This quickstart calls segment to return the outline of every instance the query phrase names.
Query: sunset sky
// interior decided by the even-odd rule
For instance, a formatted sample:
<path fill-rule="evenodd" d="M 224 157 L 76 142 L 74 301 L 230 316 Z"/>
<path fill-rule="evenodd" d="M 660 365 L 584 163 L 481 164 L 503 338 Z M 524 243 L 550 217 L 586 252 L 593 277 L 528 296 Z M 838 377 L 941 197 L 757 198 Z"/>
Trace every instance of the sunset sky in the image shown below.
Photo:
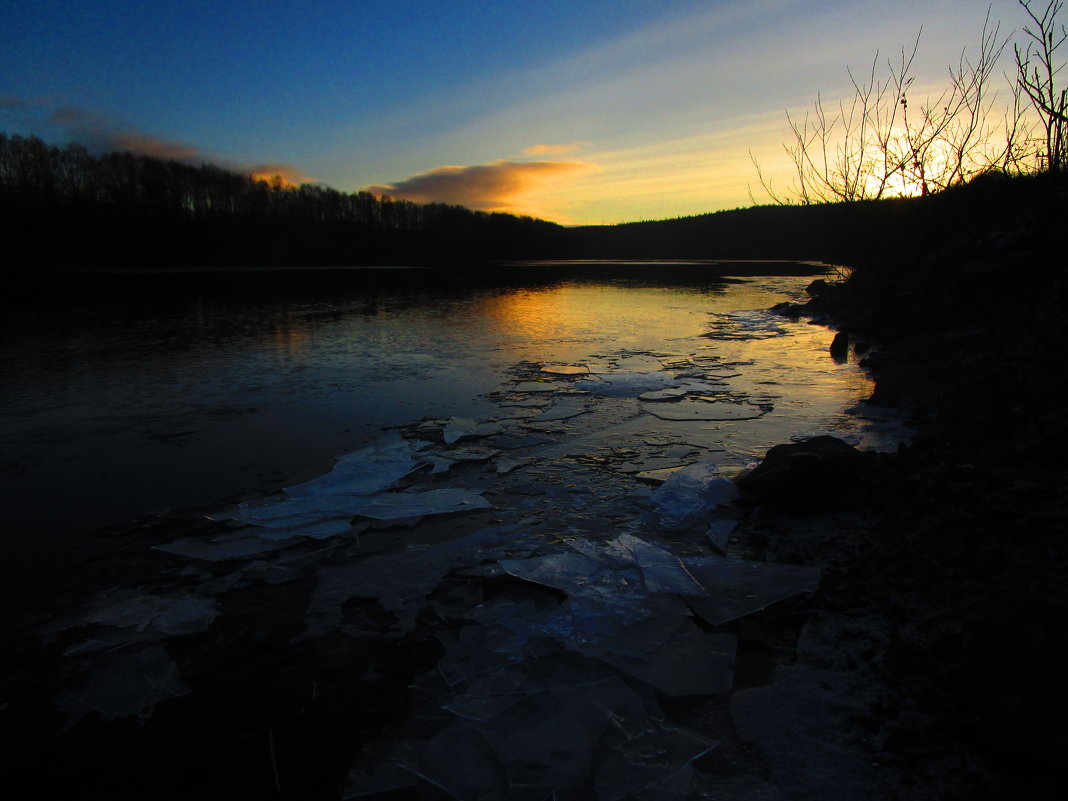
<path fill-rule="evenodd" d="M 915 69 L 918 86 L 939 84 L 964 47 L 977 48 L 987 4 L 979 0 L 544 0 L 540 2 L 377 0 L 0 0 L 0 132 L 37 135 L 56 144 L 78 141 L 97 151 L 118 148 L 323 183 L 347 192 L 365 188 L 417 200 L 459 203 L 473 208 L 527 213 L 570 224 L 656 219 L 749 205 L 748 186 L 761 198 L 749 149 L 773 176 L 785 178 L 786 109 L 804 112 L 820 90 L 827 99 L 851 94 L 847 67 L 865 73 L 876 51 L 892 58 L 924 29 Z M 1024 24 L 1015 2 L 995 0 L 993 11 L 1007 33 Z"/>

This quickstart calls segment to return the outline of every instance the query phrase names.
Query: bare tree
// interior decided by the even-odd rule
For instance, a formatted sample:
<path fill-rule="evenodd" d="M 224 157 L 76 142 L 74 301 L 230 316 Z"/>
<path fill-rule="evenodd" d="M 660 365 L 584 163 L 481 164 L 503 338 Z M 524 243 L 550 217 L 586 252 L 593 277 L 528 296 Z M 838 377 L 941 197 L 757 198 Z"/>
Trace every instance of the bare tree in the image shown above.
<path fill-rule="evenodd" d="M 904 184 L 925 195 L 965 181 L 972 176 L 1004 161 L 1006 151 L 1012 148 L 1018 128 L 1018 119 L 1012 122 L 1011 135 L 1000 141 L 997 133 L 1001 127 L 993 108 L 996 96 L 990 89 L 991 80 L 1008 40 L 999 38 L 1000 24 L 991 25 L 989 9 L 984 24 L 978 57 L 973 63 L 963 52 L 956 67 L 949 67 L 949 84 L 938 96 L 926 98 L 915 112 L 910 113 L 907 95 L 902 94 L 903 132 L 893 144 L 901 151 L 896 161 L 903 165 L 902 178 Z"/>
<path fill-rule="evenodd" d="M 902 165 L 896 162 L 889 140 L 902 107 L 903 94 L 912 79 L 907 74 L 919 43 L 919 35 L 910 54 L 902 50 L 900 67 L 896 70 L 891 66 L 888 79 L 878 79 L 879 55 L 874 56 L 867 79 L 859 82 L 851 70 L 847 71 L 855 93 L 849 101 L 840 100 L 836 109 L 828 109 L 819 92 L 813 108 L 798 120 L 786 112 L 793 139 L 783 146 L 793 165 L 795 178 L 784 194 L 776 193 L 764 176 L 757 160 L 750 154 L 765 192 L 778 204 L 795 203 L 804 204 L 875 199 L 885 195 L 893 176 L 901 171 Z"/>
<path fill-rule="evenodd" d="M 1057 25 L 1057 17 L 1063 9 L 1063 0 L 1049 0 L 1041 15 L 1031 8 L 1033 0 L 1017 0 L 1031 19 L 1033 26 L 1024 27 L 1024 32 L 1029 40 L 1021 51 L 1019 44 L 1015 48 L 1018 85 L 1027 96 L 1038 115 L 1044 134 L 1043 151 L 1040 156 L 1046 169 L 1053 171 L 1064 169 L 1068 158 L 1068 90 L 1057 87 L 1056 78 L 1065 65 L 1056 63 L 1056 51 L 1068 38 L 1068 31 L 1064 24 Z"/>
<path fill-rule="evenodd" d="M 792 138 L 783 146 L 793 166 L 794 180 L 783 193 L 774 190 L 751 153 L 761 186 L 774 202 L 803 204 L 863 200 L 940 191 L 990 169 L 1018 168 L 1024 157 L 1022 143 L 1027 137 L 1018 92 L 1006 110 L 995 109 L 997 94 L 992 87 L 996 67 L 1009 39 L 1000 35 L 1000 24 L 992 24 L 988 8 L 976 59 L 963 52 L 956 66 L 949 67 L 947 84 L 940 93 L 910 103 L 914 79 L 912 68 L 922 34 L 922 28 L 910 50 L 903 48 L 896 63 L 888 60 L 881 76 L 877 53 L 866 78 L 860 81 L 849 71 L 854 95 L 830 111 L 819 94 L 812 110 L 799 120 L 787 114 Z"/>

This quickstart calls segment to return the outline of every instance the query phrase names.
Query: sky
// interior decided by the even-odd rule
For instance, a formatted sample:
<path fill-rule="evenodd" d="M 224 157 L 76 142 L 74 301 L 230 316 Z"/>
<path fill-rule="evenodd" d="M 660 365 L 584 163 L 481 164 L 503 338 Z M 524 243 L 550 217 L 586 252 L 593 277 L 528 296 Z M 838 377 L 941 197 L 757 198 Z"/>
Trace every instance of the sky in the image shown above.
<path fill-rule="evenodd" d="M 898 57 L 923 28 L 915 69 L 917 87 L 937 87 L 965 48 L 977 48 L 988 3 L 977 0 L 452 0 L 0 0 L 0 132 L 39 136 L 52 144 L 78 142 L 97 152 L 118 148 L 303 182 L 312 180 L 345 191 L 366 190 L 422 202 L 449 202 L 484 210 L 528 214 L 571 225 L 669 218 L 732 208 L 765 201 L 749 153 L 779 185 L 790 179 L 782 143 L 788 139 L 787 110 L 802 115 L 820 92 L 825 99 L 851 95 L 848 70 L 866 72 L 875 58 Z M 1009 33 L 1024 22 L 1013 0 L 993 0 L 993 14 Z"/>

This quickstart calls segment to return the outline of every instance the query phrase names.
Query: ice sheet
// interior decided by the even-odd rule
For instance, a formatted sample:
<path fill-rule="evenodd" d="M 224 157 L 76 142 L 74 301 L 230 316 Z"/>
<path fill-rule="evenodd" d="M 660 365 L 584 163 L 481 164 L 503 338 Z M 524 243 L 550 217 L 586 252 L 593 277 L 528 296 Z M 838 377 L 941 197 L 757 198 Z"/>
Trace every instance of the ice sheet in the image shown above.
<path fill-rule="evenodd" d="M 557 364 L 553 365 L 546 365 L 541 368 L 541 372 L 550 374 L 561 375 L 584 375 L 590 372 L 589 368 L 584 364 L 567 365 L 565 364 Z"/>
<path fill-rule="evenodd" d="M 747 561 L 712 556 L 708 557 L 683 557 L 682 562 L 708 592 L 708 597 L 686 599 L 690 606 L 703 618 L 713 625 L 719 625 L 759 611 L 780 601 L 799 595 L 815 592 L 819 587 L 820 571 L 817 567 Z"/>
<path fill-rule="evenodd" d="M 650 592 L 702 596 L 707 593 L 689 572 L 679 558 L 669 552 L 650 543 L 628 534 L 623 534 L 614 541 L 617 546 L 632 555 L 634 562 L 639 566 L 644 584 Z"/>
<path fill-rule="evenodd" d="M 446 444 L 451 444 L 465 437 L 475 437 L 488 436 L 501 430 L 501 423 L 491 422 L 480 423 L 466 418 L 452 417 L 443 429 L 443 439 Z"/>
<path fill-rule="evenodd" d="M 687 394 L 688 390 L 681 387 L 645 392 L 638 396 L 640 400 L 647 401 L 668 401 L 680 398 Z"/>
<path fill-rule="evenodd" d="M 513 392 L 520 393 L 537 393 L 556 392 L 566 387 L 559 384 L 551 382 L 529 381 L 517 383 L 512 389 Z"/>
<path fill-rule="evenodd" d="M 611 397 L 637 397 L 644 393 L 679 386 L 680 382 L 667 372 L 619 372 L 602 375 L 597 379 L 581 380 L 575 383 L 576 388 L 586 390 L 593 394 Z"/>
<path fill-rule="evenodd" d="M 285 528 L 268 528 L 259 535 L 262 539 L 270 541 L 285 541 L 300 537 L 307 537 L 313 539 L 320 540 L 351 533 L 353 529 L 350 515 L 346 515 L 341 517 L 314 521 Z"/>
<path fill-rule="evenodd" d="M 651 500 L 656 507 L 661 525 L 669 529 L 681 529 L 699 522 L 708 516 L 717 506 L 730 504 L 741 495 L 733 483 L 719 474 L 717 465 L 712 462 L 698 462 L 674 472 L 652 492 Z"/>
<path fill-rule="evenodd" d="M 589 411 L 584 403 L 578 399 L 570 398 L 564 398 L 553 404 L 550 408 L 538 415 L 531 418 L 531 422 L 544 422 L 564 420 L 584 414 Z"/>
<path fill-rule="evenodd" d="M 738 520 L 722 518 L 711 520 L 706 531 L 706 536 L 713 547 L 722 553 L 726 553 L 729 535 L 737 528 Z"/>
<path fill-rule="evenodd" d="M 415 457 L 408 441 L 396 435 L 385 437 L 368 447 L 341 457 L 337 461 L 332 471 L 316 479 L 285 489 L 290 497 L 312 497 L 343 494 L 348 495 L 365 495 L 381 491 L 420 467 L 422 463 Z"/>
<path fill-rule="evenodd" d="M 713 402 L 683 400 L 670 404 L 647 404 L 643 407 L 645 411 L 663 420 L 674 421 L 720 421 L 756 419 L 766 414 L 767 409 L 746 404 L 736 404 L 718 401 Z"/>
<path fill-rule="evenodd" d="M 359 503 L 353 503 L 353 513 L 360 516 L 383 520 L 390 520 L 427 515 L 443 514 L 492 508 L 492 504 L 476 492 L 457 488 L 445 488 L 418 492 L 385 493 L 375 496 L 359 499 Z"/>
<path fill-rule="evenodd" d="M 500 451 L 497 449 L 482 445 L 466 445 L 440 451 L 437 455 L 446 459 L 454 461 L 484 461 L 499 455 Z"/>
<path fill-rule="evenodd" d="M 621 801 L 626 798 L 636 798 L 640 801 L 665 801 L 669 799 L 688 798 L 690 791 L 690 765 L 718 745 L 718 741 L 708 739 L 680 728 L 657 726 L 639 737 L 618 740 L 598 764 L 595 776 L 597 801 Z"/>
<path fill-rule="evenodd" d="M 157 550 L 194 559 L 216 562 L 250 558 L 268 553 L 286 547 L 291 543 L 284 541 L 270 541 L 257 534 L 250 534 L 246 532 L 239 532 L 207 540 L 196 538 L 187 538 L 152 547 Z"/>
<path fill-rule="evenodd" d="M 459 565 L 474 564 L 497 557 L 499 549 L 516 547 L 517 527 L 509 526 L 498 529 L 486 529 L 456 540 L 436 544 L 421 550 L 406 549 L 401 551 L 371 555 L 355 563 L 324 566 L 316 573 L 316 586 L 308 604 L 305 637 L 322 635 L 336 629 L 349 630 L 342 623 L 341 605 L 354 597 L 375 598 L 398 618 L 399 630 L 409 630 L 429 593 L 437 586 L 448 571 Z"/>
<path fill-rule="evenodd" d="M 564 592 L 573 597 L 595 598 L 610 603 L 615 602 L 624 603 L 636 593 L 640 596 L 644 596 L 644 588 L 636 570 L 617 570 L 582 553 L 564 552 L 528 559 L 508 559 L 500 561 L 500 565 L 511 575 Z"/>
<path fill-rule="evenodd" d="M 98 593 L 91 601 L 88 609 L 81 620 L 88 623 L 95 623 L 123 628 L 131 628 L 137 631 L 151 631 L 167 638 L 200 631 L 208 628 L 219 613 L 214 599 L 188 593 L 178 594 L 155 595 L 124 588 L 116 588 Z"/>
<path fill-rule="evenodd" d="M 236 516 L 242 521 L 269 528 L 287 529 L 355 516 L 387 520 L 489 508 L 491 504 L 477 492 L 456 488 L 444 488 L 418 492 L 392 492 L 369 496 L 356 496 L 342 495 L 313 498 L 293 498 L 267 505 L 241 508 Z"/>
<path fill-rule="evenodd" d="M 55 701 L 56 707 L 70 715 L 68 728 L 86 715 L 95 712 L 105 721 L 134 716 L 144 720 L 152 716 L 156 703 L 190 693 L 190 688 L 181 680 L 176 664 L 161 644 L 151 644 L 114 651 L 103 655 L 96 660 L 83 680 L 83 686 L 59 695 Z"/>
<path fill-rule="evenodd" d="M 701 695 L 721 695 L 729 693 L 733 687 L 733 674 L 738 637 L 731 634 L 711 634 L 704 632 L 690 622 L 678 629 L 666 643 L 639 653 L 620 654 L 609 652 L 601 654 L 599 658 L 616 668 L 644 682 L 669 697 Z"/>

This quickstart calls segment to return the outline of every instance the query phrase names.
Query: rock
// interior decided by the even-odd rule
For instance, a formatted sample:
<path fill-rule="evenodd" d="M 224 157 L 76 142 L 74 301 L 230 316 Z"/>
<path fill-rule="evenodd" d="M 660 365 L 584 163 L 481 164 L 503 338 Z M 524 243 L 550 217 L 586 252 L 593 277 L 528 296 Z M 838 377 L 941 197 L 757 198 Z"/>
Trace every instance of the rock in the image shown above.
<path fill-rule="evenodd" d="M 835 336 L 830 346 L 829 350 L 832 357 L 837 363 L 843 363 L 848 359 L 849 339 L 849 334 L 844 331 L 840 331 Z"/>
<path fill-rule="evenodd" d="M 803 304 L 788 302 L 782 302 L 771 307 L 770 311 L 792 320 L 797 320 L 804 315 L 805 311 Z"/>
<path fill-rule="evenodd" d="M 780 507 L 785 511 L 800 514 L 819 513 L 837 505 L 873 466 L 873 455 L 861 452 L 840 439 L 829 436 L 818 436 L 799 443 L 778 445 L 769 450 L 761 464 L 750 472 L 736 479 L 738 486 L 745 492 L 761 501 Z"/>
<path fill-rule="evenodd" d="M 824 279 L 816 279 L 809 284 L 805 289 L 806 293 L 814 297 L 818 296 L 826 290 L 831 285 Z"/>

